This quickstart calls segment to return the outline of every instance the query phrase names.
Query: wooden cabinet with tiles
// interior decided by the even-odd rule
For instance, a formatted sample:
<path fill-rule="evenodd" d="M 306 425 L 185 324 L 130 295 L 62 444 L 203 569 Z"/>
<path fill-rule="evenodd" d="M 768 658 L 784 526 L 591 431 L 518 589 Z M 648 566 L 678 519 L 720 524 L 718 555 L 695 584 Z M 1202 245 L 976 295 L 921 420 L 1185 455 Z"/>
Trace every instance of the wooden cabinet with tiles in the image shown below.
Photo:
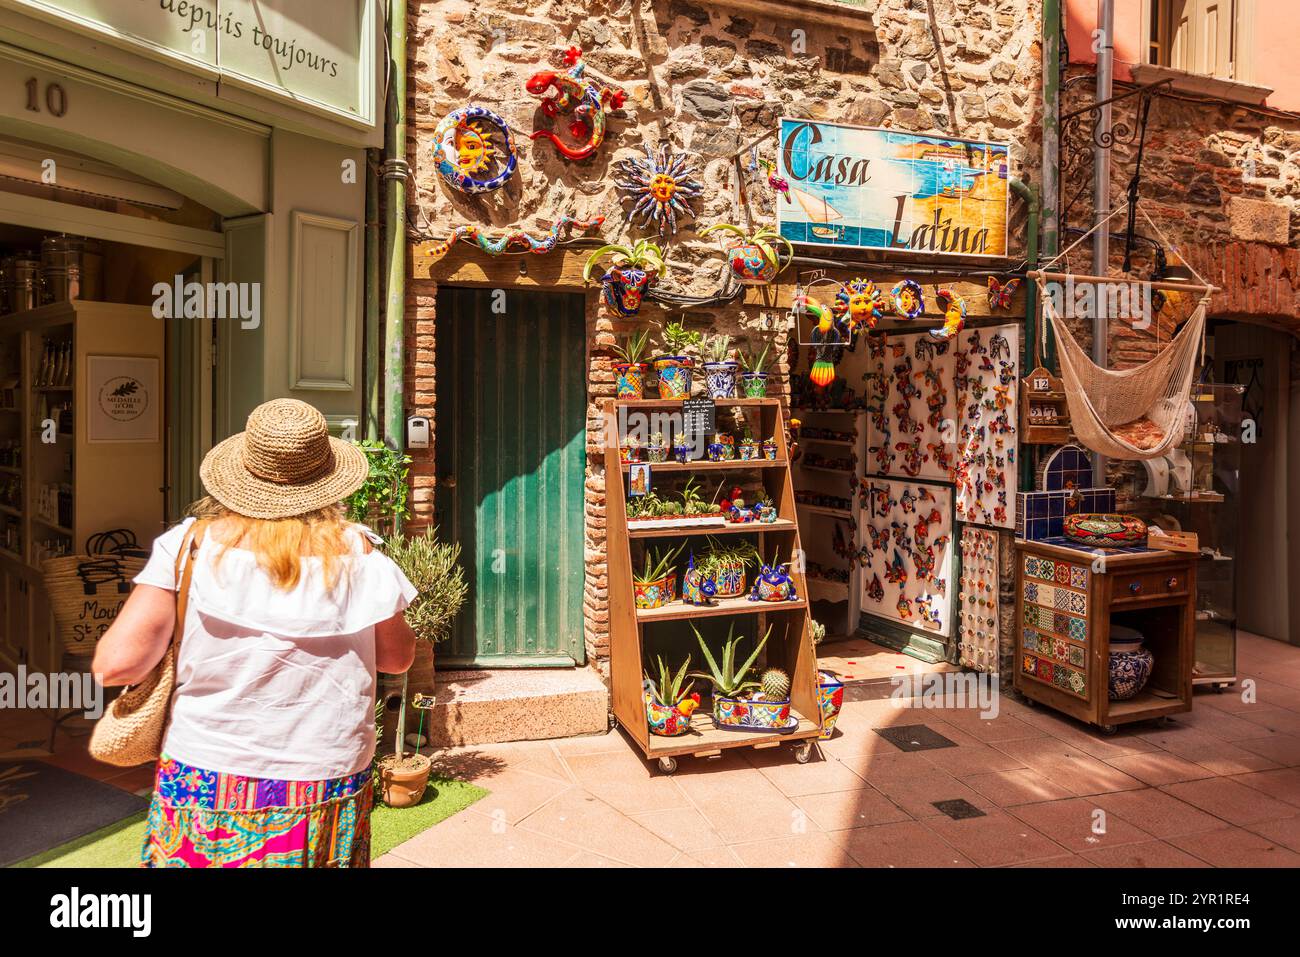
<path fill-rule="evenodd" d="M 1196 585 L 1196 556 L 1156 550 L 1101 551 L 1028 541 L 1017 542 L 1016 688 L 1031 702 L 1040 702 L 1111 733 L 1120 725 L 1191 710 L 1194 620 Z M 1152 673 L 1144 688 L 1128 700 L 1111 700 L 1108 691 L 1112 625 L 1136 628 L 1153 657 Z"/>

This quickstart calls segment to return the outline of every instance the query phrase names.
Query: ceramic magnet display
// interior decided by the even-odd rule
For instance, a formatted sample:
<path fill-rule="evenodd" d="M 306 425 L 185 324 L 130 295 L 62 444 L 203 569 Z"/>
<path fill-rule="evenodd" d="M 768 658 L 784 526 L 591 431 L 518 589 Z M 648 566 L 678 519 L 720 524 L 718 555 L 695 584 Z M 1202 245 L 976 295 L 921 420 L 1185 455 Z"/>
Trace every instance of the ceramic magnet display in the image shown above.
<path fill-rule="evenodd" d="M 871 544 L 857 553 L 863 572 L 863 611 L 946 637 L 951 634 L 953 598 L 952 573 L 954 555 L 952 490 L 943 486 L 868 477 L 862 481 L 859 541 Z"/>
<path fill-rule="evenodd" d="M 564 114 L 572 114 L 568 132 L 582 144 L 575 147 L 568 146 L 551 130 L 540 130 L 533 133 L 530 139 L 547 138 L 563 156 L 571 160 L 583 160 L 593 155 L 606 137 L 606 111 L 620 109 L 628 96 L 625 91 L 604 84 L 586 80 L 581 49 L 571 46 L 564 54 L 565 72 L 546 70 L 535 73 L 525 84 L 527 91 L 536 96 L 542 96 L 542 111 L 552 119 Z"/>
<path fill-rule="evenodd" d="M 509 129 L 504 119 L 492 111 L 476 106 L 467 106 L 453 111 L 441 120 L 434 130 L 434 149 L 438 172 L 449 185 L 461 191 L 474 194 L 492 191 L 504 185 L 515 172 L 517 162 Z"/>
<path fill-rule="evenodd" d="M 629 223 L 640 216 L 640 228 L 655 227 L 662 238 L 676 234 L 678 216 L 694 214 L 687 202 L 702 194 L 703 186 L 695 176 L 694 168 L 686 153 L 672 153 L 668 143 L 662 143 L 656 151 L 644 144 L 645 158 L 620 160 L 616 167 L 616 185 L 633 203 L 626 217 Z"/>
<path fill-rule="evenodd" d="M 958 608 L 960 664 L 981 672 L 997 673 L 999 669 L 998 642 L 1000 633 L 998 595 L 998 532 L 967 526 L 961 530 L 961 572 Z"/>

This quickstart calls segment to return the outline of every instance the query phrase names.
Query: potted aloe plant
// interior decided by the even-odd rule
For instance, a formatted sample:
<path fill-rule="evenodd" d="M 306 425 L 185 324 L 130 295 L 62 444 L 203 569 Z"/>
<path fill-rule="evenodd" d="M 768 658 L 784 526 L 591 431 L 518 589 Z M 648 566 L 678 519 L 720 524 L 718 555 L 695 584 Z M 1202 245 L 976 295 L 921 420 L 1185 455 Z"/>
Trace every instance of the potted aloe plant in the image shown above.
<path fill-rule="evenodd" d="M 603 298 L 609 308 L 619 316 L 630 317 L 638 314 L 644 294 L 668 268 L 660 245 L 643 238 L 630 247 L 622 244 L 611 244 L 600 247 L 590 255 L 584 268 L 584 281 L 590 281 L 594 272 L 606 256 L 612 256 L 613 263 L 600 279 L 603 289 Z"/>
<path fill-rule="evenodd" d="M 694 362 L 691 352 L 701 344 L 702 334 L 697 330 L 687 330 L 681 322 L 670 322 L 661 326 L 661 341 L 665 351 L 654 359 L 653 364 L 658 379 L 660 397 L 666 399 L 685 399 L 690 397 Z"/>
<path fill-rule="evenodd" d="M 748 398 L 762 398 L 766 396 L 768 369 L 771 362 L 771 342 L 764 342 L 761 349 L 754 348 L 751 344 L 751 349 L 740 351 L 740 360 L 743 371 L 740 376 L 743 395 Z"/>
<path fill-rule="evenodd" d="M 687 681 L 690 659 L 689 654 L 685 661 L 675 673 L 667 667 L 661 657 L 657 657 L 658 675 L 654 678 L 647 670 L 644 681 L 646 710 L 650 733 L 659 736 L 678 736 L 690 731 L 691 717 L 701 701 L 699 693 L 692 692 L 693 680 Z"/>
<path fill-rule="evenodd" d="M 641 609 L 657 608 L 675 599 L 676 572 L 673 563 L 684 545 L 679 545 L 674 549 L 662 549 L 652 546 L 646 547 L 643 568 L 633 576 L 635 607 Z"/>
<path fill-rule="evenodd" d="M 729 263 L 733 277 L 743 285 L 763 285 L 771 281 L 792 261 L 794 250 L 790 242 L 772 227 L 764 226 L 751 233 L 733 224 L 721 223 L 704 228 L 699 234 L 702 238 L 715 233 L 728 234 L 721 241 L 723 251 Z"/>
<path fill-rule="evenodd" d="M 641 329 L 621 337 L 620 342 L 614 346 L 614 351 L 621 361 L 614 364 L 617 377 L 617 398 L 643 398 L 645 379 L 649 366 L 643 360 L 650 333 L 650 329 Z"/>
<path fill-rule="evenodd" d="M 709 397 L 715 399 L 728 399 L 733 397 L 735 393 L 738 365 L 732 355 L 731 336 L 723 334 L 717 334 L 703 338 L 702 345 L 706 386 Z"/>
<path fill-rule="evenodd" d="M 703 637 L 693 623 L 691 626 L 709 669 L 707 673 L 692 673 L 690 677 L 703 679 L 712 685 L 712 711 L 715 728 L 726 730 L 765 730 L 782 732 L 792 730 L 798 721 L 791 722 L 788 677 L 784 686 L 785 698 L 768 698 L 764 683 L 753 679 L 753 667 L 770 636 L 773 626 L 769 626 L 749 657 L 740 665 L 736 664 L 738 648 L 744 639 L 744 635 L 734 635 L 734 621 L 729 627 L 727 639 L 723 645 L 720 664 L 712 655 Z M 769 681 L 774 691 L 779 691 L 777 678 L 774 674 Z"/>

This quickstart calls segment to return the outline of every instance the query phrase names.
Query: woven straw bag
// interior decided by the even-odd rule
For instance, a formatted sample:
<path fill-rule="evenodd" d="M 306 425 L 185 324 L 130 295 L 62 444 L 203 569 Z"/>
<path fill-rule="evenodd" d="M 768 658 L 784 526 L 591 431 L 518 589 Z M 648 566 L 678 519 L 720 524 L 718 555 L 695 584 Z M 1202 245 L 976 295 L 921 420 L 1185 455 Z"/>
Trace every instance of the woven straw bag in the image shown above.
<path fill-rule="evenodd" d="M 183 629 L 195 554 L 202 537 L 202 531 L 196 525 L 186 536 L 176 557 L 176 574 L 180 581 L 176 603 L 176 617 L 172 639 L 160 662 L 142 682 L 129 688 L 116 698 L 95 725 L 89 747 L 90 756 L 98 761 L 120 767 L 130 767 L 156 761 L 160 756 L 175 683 L 176 660 Z"/>

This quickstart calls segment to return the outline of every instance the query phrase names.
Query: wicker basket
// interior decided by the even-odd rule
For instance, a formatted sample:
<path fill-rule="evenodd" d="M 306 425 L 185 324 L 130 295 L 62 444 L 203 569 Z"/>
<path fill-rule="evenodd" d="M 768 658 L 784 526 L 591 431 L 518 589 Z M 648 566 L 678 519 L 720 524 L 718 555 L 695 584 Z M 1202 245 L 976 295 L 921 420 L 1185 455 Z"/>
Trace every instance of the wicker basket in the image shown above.
<path fill-rule="evenodd" d="M 132 535 L 118 531 L 91 536 L 85 553 L 47 559 L 42 564 L 44 583 L 55 622 L 56 632 L 66 654 L 80 656 L 92 655 L 99 638 L 113 622 L 130 593 L 132 580 L 146 565 L 147 554 L 137 547 Z"/>

